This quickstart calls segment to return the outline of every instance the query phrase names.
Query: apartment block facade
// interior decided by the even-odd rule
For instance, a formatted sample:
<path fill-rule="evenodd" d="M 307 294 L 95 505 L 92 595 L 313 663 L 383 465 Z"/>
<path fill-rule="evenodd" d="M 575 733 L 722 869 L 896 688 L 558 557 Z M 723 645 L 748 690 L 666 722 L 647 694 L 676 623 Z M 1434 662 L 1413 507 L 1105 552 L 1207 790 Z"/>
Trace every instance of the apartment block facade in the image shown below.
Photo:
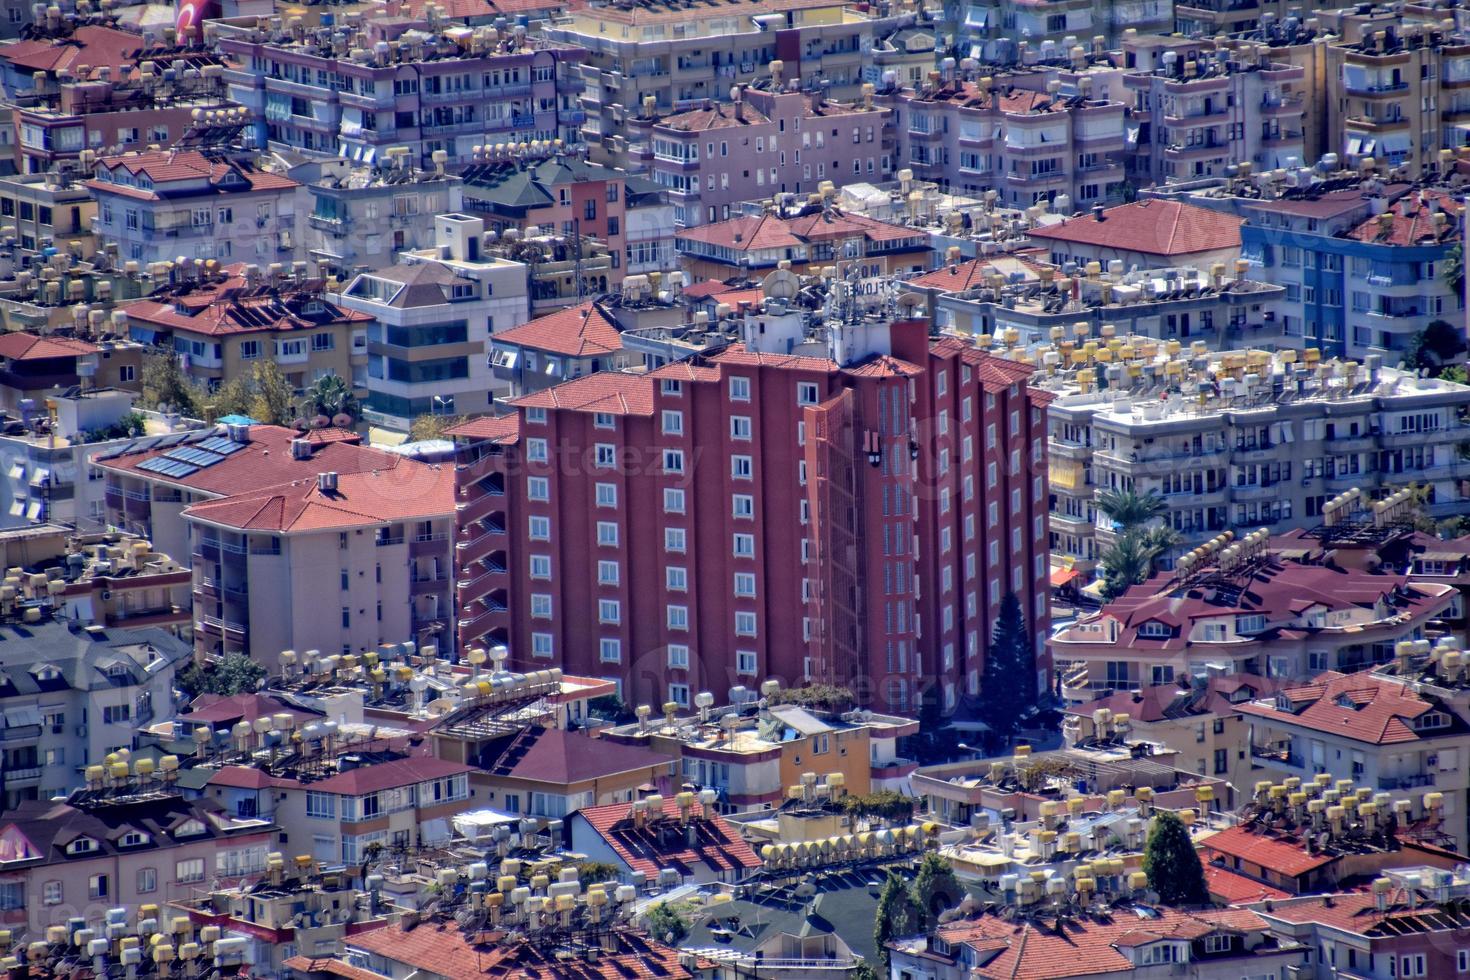
<path fill-rule="evenodd" d="M 224 72 L 231 99 L 252 110 L 258 145 L 371 163 L 385 156 L 389 147 L 407 147 L 418 165 L 428 166 L 439 151 L 450 165 L 468 163 L 474 147 L 496 143 L 576 139 L 584 114 L 575 101 L 582 88 L 574 73 L 586 53 L 576 46 L 528 38 L 522 28 L 502 33 L 491 27 L 424 31 L 401 19 L 367 20 L 348 14 L 342 27 L 325 28 L 303 40 L 286 33 L 223 30 L 219 46 L 238 66 Z"/>
<path fill-rule="evenodd" d="M 574 673 L 616 679 L 625 699 L 690 704 L 691 691 L 717 691 L 766 678 L 851 685 L 874 708 L 912 713 L 927 696 L 946 709 L 978 690 L 992 625 L 1004 594 L 1015 592 L 1037 637 L 1047 624 L 1045 401 L 1025 385 L 1030 368 L 980 353 L 958 339 L 930 343 L 925 321 L 834 323 L 830 353 L 793 354 L 776 321 L 760 333 L 752 322 L 744 341 L 697 363 L 679 361 L 642 375 L 601 372 L 513 401 L 514 415 L 467 427 L 459 480 L 460 632 L 464 644 L 506 643 L 518 669 L 555 663 Z M 1038 643 L 1038 687 L 1047 667 Z"/>

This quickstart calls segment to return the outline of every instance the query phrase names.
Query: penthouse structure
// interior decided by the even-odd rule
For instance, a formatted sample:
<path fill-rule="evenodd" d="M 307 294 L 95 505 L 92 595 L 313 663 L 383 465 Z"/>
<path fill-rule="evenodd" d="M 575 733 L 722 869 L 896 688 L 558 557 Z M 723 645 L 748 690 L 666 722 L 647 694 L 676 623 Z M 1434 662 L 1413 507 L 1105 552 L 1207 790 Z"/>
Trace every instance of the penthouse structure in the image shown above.
<path fill-rule="evenodd" d="M 1140 123 L 1136 149 L 1130 160 L 1130 178 L 1143 184 L 1223 175 L 1226 167 L 1245 160 L 1267 170 L 1305 159 L 1303 103 L 1308 83 L 1304 67 L 1272 61 L 1268 48 L 1261 48 L 1256 62 L 1240 62 L 1236 51 L 1215 51 L 1210 43 L 1177 38 L 1139 38 L 1123 45 L 1132 69 L 1123 76 L 1123 93 Z"/>
<path fill-rule="evenodd" d="M 532 278 L 528 266 L 491 253 L 482 219 L 457 212 L 435 216 L 433 246 L 403 254 L 392 267 L 361 273 L 343 290 L 338 300 L 347 310 L 372 319 L 367 341 L 367 416 L 378 424 L 406 432 L 417 415 L 475 413 L 488 411 L 499 388 L 492 380 L 488 356 L 490 337 L 497 331 L 523 324 L 529 317 Z"/>
<path fill-rule="evenodd" d="M 628 129 L 637 139 L 638 161 L 654 182 L 668 189 L 676 227 L 691 227 L 727 220 L 740 212 L 739 203 L 779 193 L 812 194 L 821 188 L 886 177 L 891 171 L 894 151 L 887 109 L 874 105 L 871 86 L 863 87 L 863 102 L 836 103 L 821 94 L 784 90 L 774 81 L 768 88 L 749 86 L 730 90 L 739 97 L 728 103 L 708 99 L 682 112 L 646 114 L 630 121 Z"/>
<path fill-rule="evenodd" d="M 1051 655 L 1063 678 L 1063 697 L 1083 702 L 1105 691 L 1132 690 L 1214 672 L 1257 675 L 1284 681 L 1330 671 L 1357 672 L 1391 659 L 1397 642 L 1421 638 L 1430 622 L 1450 606 L 1454 592 L 1449 586 L 1414 582 L 1403 576 L 1297 564 L 1271 551 L 1266 535 L 1258 531 L 1217 552 L 1190 556 L 1175 572 L 1159 574 L 1051 637 Z"/>
<path fill-rule="evenodd" d="M 577 46 L 529 37 L 523 27 L 502 31 L 494 27 L 451 26 L 434 17 L 425 26 L 404 18 L 372 19 L 350 11 L 339 22 L 305 31 L 299 27 L 284 29 L 228 28 L 220 31 L 220 49 L 237 64 L 224 73 L 232 100 L 251 109 L 258 144 L 370 164 L 386 156 L 389 147 L 407 146 L 414 164 L 427 167 L 438 153 L 454 167 L 470 161 L 473 148 L 488 144 L 562 140 L 576 143 L 583 116 L 575 101 L 582 88 L 572 74 L 586 52 Z"/>
<path fill-rule="evenodd" d="M 1092 97 L 1092 80 L 1086 77 L 1073 95 L 1062 96 L 1060 80 L 1042 92 L 1016 86 L 1009 77 L 967 80 L 934 72 L 926 84 L 883 93 L 880 100 L 892 109 L 898 165 L 910 169 L 915 176 L 963 194 L 980 194 L 995 188 L 1001 205 L 1022 208 L 1044 201 L 1054 202 L 1059 214 L 1120 202 L 1125 175 L 1125 104 L 1115 98 Z"/>
<path fill-rule="evenodd" d="M 785 204 L 763 206 L 759 212 L 678 231 L 675 242 L 684 272 L 694 281 L 763 274 L 783 267 L 797 273 L 815 273 L 840 260 L 866 278 L 923 272 L 929 264 L 930 243 L 926 231 L 845 213 L 832 206 L 829 192 L 820 200 L 788 208 Z"/>
<path fill-rule="evenodd" d="M 247 377 L 262 360 L 274 361 L 294 390 L 301 391 L 323 375 L 334 375 L 346 381 L 360 398 L 367 395 L 370 315 L 343 307 L 327 293 L 324 280 L 306 277 L 306 263 L 296 263 L 289 272 L 277 262 L 265 270 L 254 264 L 210 265 L 193 274 L 186 266 L 163 274 L 172 281 L 147 297 L 121 307 L 116 314 L 134 340 L 174 350 L 181 358 L 186 373 L 212 390 L 229 378 Z"/>
<path fill-rule="evenodd" d="M 876 43 L 896 30 L 914 24 L 919 14 L 906 4 L 887 5 L 881 9 L 862 9 L 831 0 L 743 0 L 737 5 L 701 5 L 625 0 L 616 4 L 572 10 L 544 30 L 548 38 L 586 49 L 581 106 L 588 114 L 584 134 L 597 160 L 624 165 L 634 142 L 625 130 L 634 117 L 681 111 L 701 99 L 725 100 L 731 88 L 769 75 L 774 88 L 824 83 L 830 98 L 849 101 L 859 99 Z M 932 51 L 919 51 L 918 61 L 932 61 Z"/>
<path fill-rule="evenodd" d="M 34 253 L 49 246 L 61 248 L 79 258 L 90 258 L 95 250 L 93 223 L 97 205 L 72 168 L 59 168 L 40 174 L 16 175 L 0 179 L 0 217 L 15 225 L 18 245 L 22 253 Z"/>
<path fill-rule="evenodd" d="M 1059 50 L 1065 57 L 1081 38 L 1085 42 L 1099 37 L 1108 48 L 1117 48 L 1131 32 L 1146 34 L 1170 33 L 1174 30 L 1173 4 L 1164 0 L 1108 0 L 1097 5 L 1068 0 L 1062 3 L 1036 3 L 1029 0 L 947 0 L 943 6 L 943 29 L 954 32 L 957 49 L 968 57 L 990 58 L 997 49 L 1014 51 L 1017 41 L 1031 46 L 1043 56 Z"/>
<path fill-rule="evenodd" d="M 1109 361 L 1071 374 L 1060 365 L 1077 362 L 1075 342 L 1038 355 L 1044 362 L 1057 360 L 1058 374 L 1038 379 L 1040 386 L 1056 394 L 1050 410 L 1054 553 L 1062 562 L 1091 562 L 1115 537 L 1111 523 L 1096 511 L 1095 498 L 1103 490 L 1159 493 L 1168 508 L 1160 520 L 1182 534 L 1187 548 L 1225 530 L 1263 526 L 1279 531 L 1321 515 L 1330 499 L 1352 487 L 1384 492 L 1413 482 L 1430 487 L 1427 512 L 1448 515 L 1458 504 L 1463 466 L 1458 455 L 1461 410 L 1470 400 L 1470 387 L 1384 368 L 1373 355 L 1363 363 L 1323 360 L 1317 351 L 1237 351 L 1211 354 L 1197 341 L 1191 366 L 1168 353 L 1177 342 L 1135 344 L 1113 338 L 1100 345 L 1121 355 L 1123 363 Z"/>
<path fill-rule="evenodd" d="M 187 259 L 267 262 L 295 255 L 297 182 L 283 175 L 262 170 L 247 160 L 193 150 L 168 149 L 125 156 L 104 157 L 97 161 L 93 178 L 85 183 L 97 201 L 96 234 L 102 242 L 116 246 L 121 259 L 150 263 Z"/>
<path fill-rule="evenodd" d="M 915 710 L 921 691 L 936 683 L 940 703 L 954 708 L 961 693 L 977 693 L 993 616 L 1006 592 L 1015 593 L 1038 636 L 1047 620 L 1046 511 L 1043 479 L 1045 403 L 1025 385 L 1030 369 L 950 339 L 931 343 L 925 322 L 861 315 L 861 298 L 842 280 L 833 286 L 830 321 L 813 320 L 777 300 L 741 321 L 722 321 L 731 343 L 699 360 L 680 360 L 643 374 L 601 372 L 512 401 L 513 415 L 463 426 L 456 553 L 460 572 L 460 630 L 465 642 L 505 643 L 518 668 L 556 661 L 575 673 L 616 678 L 626 699 L 691 705 L 692 694 L 777 677 L 789 682 L 852 683 L 864 675 L 862 703 L 898 713 Z M 597 611 L 582 620 L 557 612 L 577 607 Z M 564 453 L 588 465 L 562 466 Z"/>

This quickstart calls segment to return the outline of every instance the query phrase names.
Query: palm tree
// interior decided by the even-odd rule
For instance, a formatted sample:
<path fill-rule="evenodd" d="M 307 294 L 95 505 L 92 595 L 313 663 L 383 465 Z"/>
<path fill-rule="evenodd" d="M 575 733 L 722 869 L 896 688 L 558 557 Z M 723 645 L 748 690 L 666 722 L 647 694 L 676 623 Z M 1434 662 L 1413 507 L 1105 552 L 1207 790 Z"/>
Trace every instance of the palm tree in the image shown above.
<path fill-rule="evenodd" d="M 1150 572 L 1157 571 L 1156 562 L 1158 558 L 1183 542 L 1183 536 L 1169 525 L 1158 525 L 1151 527 L 1131 530 L 1130 534 L 1137 536 L 1141 545 L 1153 554 L 1150 563 Z"/>
<path fill-rule="evenodd" d="M 1140 493 L 1133 490 L 1105 490 L 1098 496 L 1097 507 L 1124 531 L 1143 525 L 1167 512 L 1167 504 L 1157 492 Z"/>
<path fill-rule="evenodd" d="M 305 392 L 305 402 L 317 414 L 331 418 L 341 414 L 357 417 L 358 405 L 350 387 L 338 374 L 330 373 L 316 379 Z"/>
<path fill-rule="evenodd" d="M 1132 586 L 1146 581 L 1152 569 L 1157 553 L 1144 542 L 1138 533 L 1125 533 L 1101 555 L 1100 560 L 1103 572 L 1102 596 L 1107 601 L 1111 601 Z"/>

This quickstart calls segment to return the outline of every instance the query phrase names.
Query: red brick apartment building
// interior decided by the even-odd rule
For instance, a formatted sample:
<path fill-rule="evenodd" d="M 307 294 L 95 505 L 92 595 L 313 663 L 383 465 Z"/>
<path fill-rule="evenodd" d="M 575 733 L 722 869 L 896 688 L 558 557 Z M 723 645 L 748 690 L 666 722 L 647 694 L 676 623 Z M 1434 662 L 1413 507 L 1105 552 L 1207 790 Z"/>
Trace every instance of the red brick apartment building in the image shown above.
<path fill-rule="evenodd" d="M 982 353 L 959 339 L 930 339 L 926 321 L 867 320 L 827 326 L 822 341 L 778 317 L 751 317 L 727 347 L 643 373 L 600 372 L 513 400 L 513 414 L 461 425 L 457 540 L 462 645 L 506 643 L 516 670 L 558 665 L 570 673 L 615 679 L 628 702 L 690 704 L 692 692 L 756 686 L 763 680 L 844 684 L 874 709 L 913 714 L 928 691 L 948 710 L 978 690 L 993 623 L 1005 592 L 1017 593 L 1037 638 L 1038 685 L 1047 675 L 1047 530 L 1045 395 L 1027 388 L 1030 367 Z"/>

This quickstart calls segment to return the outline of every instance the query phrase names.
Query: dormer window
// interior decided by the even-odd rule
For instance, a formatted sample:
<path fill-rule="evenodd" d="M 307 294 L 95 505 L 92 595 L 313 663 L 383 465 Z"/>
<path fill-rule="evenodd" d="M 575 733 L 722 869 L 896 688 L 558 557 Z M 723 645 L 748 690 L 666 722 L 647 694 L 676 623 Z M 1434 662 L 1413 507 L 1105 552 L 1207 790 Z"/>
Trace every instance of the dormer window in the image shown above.
<path fill-rule="evenodd" d="M 33 675 L 38 681 L 45 682 L 51 682 L 59 680 L 61 676 L 60 670 L 53 666 L 47 665 L 39 668 L 33 671 Z"/>
<path fill-rule="evenodd" d="M 180 838 L 196 836 L 206 833 L 206 826 L 200 821 L 196 819 L 191 819 L 182 823 L 174 832 L 174 838 Z"/>
<path fill-rule="evenodd" d="M 1138 634 L 1141 637 L 1152 638 L 1169 638 L 1172 634 L 1172 629 L 1167 625 L 1161 622 L 1152 620 L 1144 623 L 1139 627 Z"/>
<path fill-rule="evenodd" d="M 1447 713 L 1438 711 L 1429 711 L 1412 720 L 1412 726 L 1416 731 L 1431 730 L 1447 727 L 1451 724 L 1451 718 Z"/>
<path fill-rule="evenodd" d="M 137 847 L 148 843 L 150 839 L 146 834 L 136 831 L 130 831 L 124 834 L 118 843 L 120 847 Z"/>
<path fill-rule="evenodd" d="M 1356 701 L 1348 693 L 1342 693 L 1336 697 L 1335 702 L 1338 706 L 1346 709 L 1355 711 L 1363 706 Z"/>
<path fill-rule="evenodd" d="M 1182 951 L 1180 943 L 1164 942 L 1149 945 L 1141 949 L 1138 961 L 1140 965 L 1166 964 L 1187 961 L 1187 954 Z"/>
<path fill-rule="evenodd" d="M 1206 953 L 1215 954 L 1230 952 L 1233 946 L 1233 936 L 1226 934 L 1212 934 L 1206 936 L 1204 940 L 1204 948 Z"/>
<path fill-rule="evenodd" d="M 67 855 L 81 855 L 93 853 L 98 850 L 98 844 L 94 839 L 87 837 L 80 837 L 70 843 L 66 848 Z"/>

